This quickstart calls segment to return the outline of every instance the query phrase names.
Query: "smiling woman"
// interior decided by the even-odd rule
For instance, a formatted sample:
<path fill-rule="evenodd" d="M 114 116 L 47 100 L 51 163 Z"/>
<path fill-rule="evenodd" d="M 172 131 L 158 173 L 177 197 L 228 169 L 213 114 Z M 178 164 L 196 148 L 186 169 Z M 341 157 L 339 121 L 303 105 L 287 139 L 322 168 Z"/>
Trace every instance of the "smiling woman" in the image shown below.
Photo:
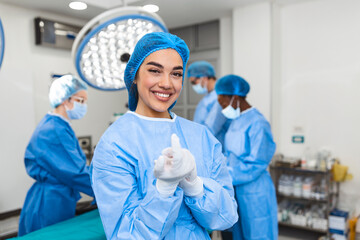
<path fill-rule="evenodd" d="M 238 219 L 230 176 L 227 170 L 219 141 L 204 127 L 175 115 L 171 110 L 180 94 L 183 82 L 183 73 L 189 57 L 188 47 L 183 40 L 172 34 L 158 32 L 145 35 L 137 44 L 125 70 L 125 81 L 129 94 L 129 112 L 122 116 L 108 128 L 97 145 L 92 162 L 91 170 L 93 187 L 107 239 L 210 239 L 206 230 L 220 230 L 230 228 Z"/>
<path fill-rule="evenodd" d="M 183 64 L 180 56 L 174 49 L 165 49 L 153 53 L 145 59 L 138 72 L 137 77 L 134 82 L 137 84 L 138 96 L 138 104 L 136 110 L 136 112 L 142 115 L 150 117 L 159 117 L 170 118 L 168 111 L 169 107 L 174 103 L 179 96 L 182 88 Z"/>

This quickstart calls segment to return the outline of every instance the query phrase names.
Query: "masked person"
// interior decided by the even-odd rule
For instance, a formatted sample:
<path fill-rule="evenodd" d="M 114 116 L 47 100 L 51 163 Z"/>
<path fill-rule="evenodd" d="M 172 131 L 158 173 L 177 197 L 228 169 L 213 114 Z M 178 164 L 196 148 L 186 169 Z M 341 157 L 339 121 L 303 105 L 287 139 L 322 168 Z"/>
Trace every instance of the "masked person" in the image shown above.
<path fill-rule="evenodd" d="M 20 218 L 18 235 L 21 236 L 31 232 L 42 228 L 68 219 L 74 217 L 77 202 L 80 198 L 80 191 L 90 196 L 94 196 L 90 183 L 89 168 L 86 164 L 86 158 L 81 148 L 69 121 L 82 118 L 85 114 L 87 109 L 87 87 L 84 82 L 71 75 L 65 75 L 53 81 L 50 88 L 49 95 L 50 104 L 54 109 L 43 118 L 35 130 L 26 149 L 25 156 L 25 165 L 27 173 L 36 181 L 28 192 L 21 213 Z"/>
<path fill-rule="evenodd" d="M 277 214 L 277 204 L 274 186 L 270 174 L 266 170 L 273 156 L 276 146 L 273 139 L 269 123 L 259 111 L 247 102 L 246 97 L 250 89 L 249 83 L 237 75 L 227 75 L 218 80 L 215 87 L 219 102 L 223 109 L 222 112 L 228 118 L 233 120 L 225 136 L 225 154 L 229 171 L 231 175 L 235 191 L 235 194 L 239 209 L 239 220 L 233 228 L 233 239 L 269 239 L 276 240 L 278 237 Z"/>
<path fill-rule="evenodd" d="M 225 134 L 231 122 L 231 120 L 224 117 L 221 113 L 222 109 L 217 100 L 217 95 L 214 89 L 216 81 L 216 76 L 214 67 L 210 63 L 206 61 L 196 61 L 191 64 L 188 69 L 187 74 L 189 80 L 192 85 L 194 91 L 198 94 L 203 94 L 205 95 L 202 99 L 198 104 L 195 111 L 193 121 L 199 123 L 208 127 L 209 129 L 220 142 L 224 146 L 224 140 Z"/>
<path fill-rule="evenodd" d="M 206 127 L 180 117 L 170 111 L 181 93 L 183 82 L 183 73 L 189 57 L 189 50 L 184 41 L 176 36 L 168 33 L 157 32 L 147 34 L 138 41 L 125 70 L 125 81 L 129 98 L 129 111 L 114 122 L 103 135 L 96 148 L 91 166 L 91 180 L 107 239 L 210 239 L 206 230 L 225 229 L 232 226 L 238 219 L 231 181 L 219 143 Z"/>

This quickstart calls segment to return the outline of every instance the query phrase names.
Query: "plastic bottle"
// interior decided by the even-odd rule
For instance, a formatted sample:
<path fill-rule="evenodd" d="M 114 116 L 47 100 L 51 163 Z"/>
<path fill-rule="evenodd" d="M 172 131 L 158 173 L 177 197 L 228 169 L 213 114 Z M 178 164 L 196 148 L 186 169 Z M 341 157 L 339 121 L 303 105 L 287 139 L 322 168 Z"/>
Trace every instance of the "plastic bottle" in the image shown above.
<path fill-rule="evenodd" d="M 306 177 L 303 183 L 302 188 L 302 196 L 305 198 L 311 198 L 312 194 L 312 189 L 313 181 L 312 177 Z"/>
<path fill-rule="evenodd" d="M 296 197 L 301 197 L 302 195 L 302 180 L 301 176 L 297 176 L 294 181 L 293 184 L 293 195 Z"/>

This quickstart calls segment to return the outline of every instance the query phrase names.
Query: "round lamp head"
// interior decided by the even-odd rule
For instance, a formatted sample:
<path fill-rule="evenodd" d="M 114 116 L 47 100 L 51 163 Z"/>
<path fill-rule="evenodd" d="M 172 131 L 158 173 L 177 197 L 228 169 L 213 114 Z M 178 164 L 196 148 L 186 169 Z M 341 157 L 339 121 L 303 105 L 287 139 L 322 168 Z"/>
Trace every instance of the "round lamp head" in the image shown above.
<path fill-rule="evenodd" d="M 91 86 L 98 89 L 112 91 L 125 89 L 124 76 L 126 65 L 133 51 L 136 44 L 141 37 L 150 32 L 167 32 L 167 29 L 160 17 L 155 14 L 147 11 L 140 7 L 122 7 L 105 12 L 97 16 L 81 29 L 74 42 L 72 49 L 72 55 L 75 62 L 76 69 L 80 77 Z"/>

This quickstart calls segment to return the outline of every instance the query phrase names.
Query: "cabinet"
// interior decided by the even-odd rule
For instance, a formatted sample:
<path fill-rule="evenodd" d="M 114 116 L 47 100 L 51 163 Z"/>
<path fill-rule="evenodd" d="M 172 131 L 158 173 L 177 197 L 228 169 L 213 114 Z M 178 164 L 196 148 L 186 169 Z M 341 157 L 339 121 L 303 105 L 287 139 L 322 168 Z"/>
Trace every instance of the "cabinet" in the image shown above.
<path fill-rule="evenodd" d="M 333 181 L 332 172 L 328 170 L 306 169 L 294 166 L 295 167 L 271 165 L 270 168 L 270 172 L 273 179 L 276 190 L 278 205 L 278 219 L 279 225 L 298 228 L 311 231 L 322 233 L 329 235 L 328 228 L 328 217 L 331 210 L 335 207 L 338 200 L 339 188 L 339 184 Z"/>

